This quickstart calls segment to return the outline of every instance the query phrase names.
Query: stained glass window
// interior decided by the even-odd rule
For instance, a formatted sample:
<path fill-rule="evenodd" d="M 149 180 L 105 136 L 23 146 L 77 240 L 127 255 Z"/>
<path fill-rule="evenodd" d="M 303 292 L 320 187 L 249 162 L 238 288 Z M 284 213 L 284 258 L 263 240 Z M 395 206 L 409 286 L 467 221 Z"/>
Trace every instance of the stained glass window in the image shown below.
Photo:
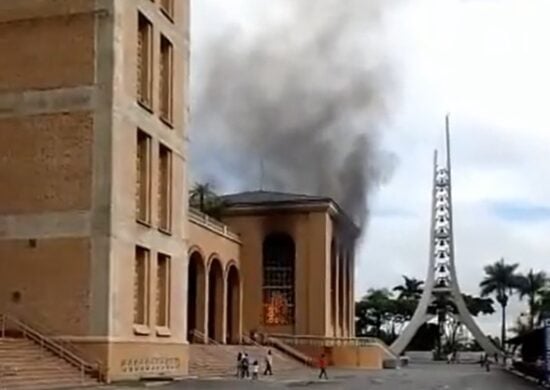
<path fill-rule="evenodd" d="M 265 325 L 288 325 L 294 323 L 295 298 L 295 246 L 294 241 L 289 235 L 276 233 L 266 237 L 263 244 L 263 289 L 264 321 Z"/>

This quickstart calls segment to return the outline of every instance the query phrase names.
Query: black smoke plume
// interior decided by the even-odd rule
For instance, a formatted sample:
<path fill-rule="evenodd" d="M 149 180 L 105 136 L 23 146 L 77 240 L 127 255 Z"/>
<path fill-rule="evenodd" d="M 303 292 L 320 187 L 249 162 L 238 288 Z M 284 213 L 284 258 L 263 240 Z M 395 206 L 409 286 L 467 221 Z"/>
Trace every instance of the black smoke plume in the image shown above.
<path fill-rule="evenodd" d="M 193 98 L 191 135 L 192 167 L 195 178 L 216 182 L 219 187 L 235 190 L 271 190 L 332 196 L 359 225 L 363 226 L 367 219 L 369 194 L 389 175 L 392 158 L 380 148 L 380 127 L 387 118 L 392 88 L 389 65 L 384 52 L 383 18 L 387 0 L 279 0 L 264 3 L 284 5 L 277 21 L 257 18 L 257 32 L 249 33 L 228 30 L 203 46 L 195 59 L 193 71 L 200 75 L 193 86 Z"/>

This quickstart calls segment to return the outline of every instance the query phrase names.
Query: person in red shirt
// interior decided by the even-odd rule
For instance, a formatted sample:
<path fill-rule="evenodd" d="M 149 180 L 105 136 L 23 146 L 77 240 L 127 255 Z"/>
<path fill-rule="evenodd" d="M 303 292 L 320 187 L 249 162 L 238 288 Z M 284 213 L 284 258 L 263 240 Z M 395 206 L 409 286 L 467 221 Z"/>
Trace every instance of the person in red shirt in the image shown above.
<path fill-rule="evenodd" d="M 328 380 L 327 372 L 326 370 L 327 366 L 327 362 L 326 355 L 323 353 L 319 359 L 319 366 L 320 370 L 319 379 L 322 379 L 323 377 Z"/>

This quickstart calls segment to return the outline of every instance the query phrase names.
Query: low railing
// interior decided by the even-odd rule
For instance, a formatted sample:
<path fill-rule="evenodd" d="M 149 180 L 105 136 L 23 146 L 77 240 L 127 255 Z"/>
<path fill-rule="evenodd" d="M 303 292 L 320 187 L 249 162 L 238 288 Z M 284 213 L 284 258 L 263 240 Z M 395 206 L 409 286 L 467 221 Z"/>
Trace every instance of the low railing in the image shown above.
<path fill-rule="evenodd" d="M 40 348 L 48 351 L 64 360 L 80 370 L 82 383 L 86 378 L 86 374 L 95 377 L 99 380 L 103 379 L 101 375 L 101 365 L 89 363 L 67 348 L 59 341 L 51 337 L 45 335 L 12 315 L 6 314 L 0 314 L 0 338 L 5 338 L 7 332 L 14 331 L 23 336 L 23 338 L 28 339 L 40 346 Z"/>
<path fill-rule="evenodd" d="M 281 342 L 286 345 L 293 346 L 305 345 L 323 347 L 354 347 L 377 346 L 384 352 L 385 358 L 390 360 L 397 359 L 396 356 L 382 340 L 372 337 L 329 337 L 306 335 L 271 334 L 267 337 Z"/>
<path fill-rule="evenodd" d="M 542 383 L 545 379 L 546 373 L 543 366 L 537 364 L 533 362 L 530 363 L 521 361 L 517 361 L 512 363 L 512 368 L 516 371 L 527 377 L 534 378 L 537 382 Z"/>
<path fill-rule="evenodd" d="M 197 340 L 194 342 L 202 344 L 220 345 L 220 343 L 213 339 L 208 337 L 202 332 L 196 329 L 194 329 L 189 332 L 191 336 L 192 340 Z"/>
<path fill-rule="evenodd" d="M 307 345 L 331 347 L 338 346 L 360 346 L 379 345 L 382 343 L 379 339 L 370 337 L 330 337 L 306 335 L 271 334 L 267 335 L 291 345 Z"/>
<path fill-rule="evenodd" d="M 309 356 L 303 353 L 302 352 L 281 340 L 275 337 L 271 337 L 267 334 L 264 338 L 264 342 L 269 345 L 288 355 L 302 363 L 310 367 L 314 366 L 314 360 Z"/>
<path fill-rule="evenodd" d="M 66 350 L 79 357 L 86 356 L 86 353 L 80 348 L 66 338 L 61 336 L 62 332 L 58 329 L 55 329 L 51 324 L 51 320 L 47 318 L 36 308 L 32 306 L 32 309 L 25 310 L 20 308 L 16 310 L 12 310 L 9 314 L 23 323 L 32 328 L 44 336 L 54 340 Z M 98 359 L 91 364 L 98 367 L 98 371 L 97 376 L 99 380 L 103 380 L 105 378 L 105 374 L 103 365 Z"/>
<path fill-rule="evenodd" d="M 194 208 L 189 208 L 188 216 L 189 220 L 205 226 L 233 240 L 240 242 L 240 237 L 235 233 L 229 230 L 229 228 L 224 224 Z"/>

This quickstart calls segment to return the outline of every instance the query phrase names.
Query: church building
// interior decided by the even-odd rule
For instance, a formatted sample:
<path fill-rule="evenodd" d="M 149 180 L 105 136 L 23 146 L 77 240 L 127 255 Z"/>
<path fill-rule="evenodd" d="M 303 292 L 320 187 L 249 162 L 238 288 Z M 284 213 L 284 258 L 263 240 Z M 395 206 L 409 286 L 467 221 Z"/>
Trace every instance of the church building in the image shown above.
<path fill-rule="evenodd" d="M 162 376 L 181 377 L 189 373 L 190 349 L 193 344 L 234 344 L 267 336 L 312 356 L 333 347 L 333 364 L 380 367 L 383 353 L 370 341 L 354 339 L 354 250 L 359 230 L 335 201 L 327 197 L 256 191 L 224 196 L 219 220 L 188 206 L 189 60 L 189 0 L 0 0 L 0 115 L 0 364 L 7 338 L 25 337 L 88 373 L 94 366 L 104 382 Z M 368 352 L 348 348 L 370 348 Z"/>

